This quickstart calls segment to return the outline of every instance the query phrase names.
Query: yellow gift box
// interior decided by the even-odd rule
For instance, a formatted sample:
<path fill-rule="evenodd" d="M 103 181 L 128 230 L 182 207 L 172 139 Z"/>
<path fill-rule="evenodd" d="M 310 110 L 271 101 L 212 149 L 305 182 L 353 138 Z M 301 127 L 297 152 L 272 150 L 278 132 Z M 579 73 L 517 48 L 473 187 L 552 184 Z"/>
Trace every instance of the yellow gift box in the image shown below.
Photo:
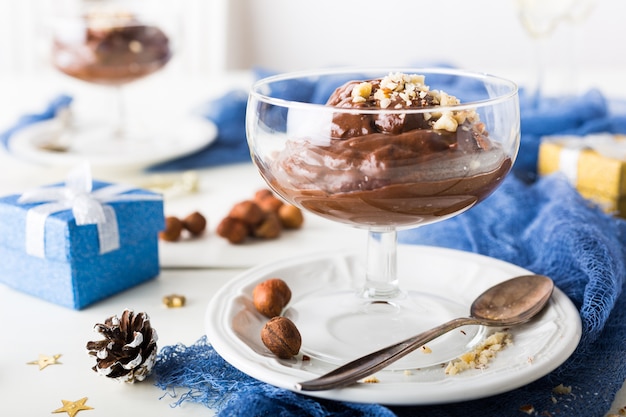
<path fill-rule="evenodd" d="M 626 218 L 626 135 L 597 134 L 583 137 L 573 136 L 555 136 L 543 139 L 540 145 L 538 160 L 538 175 L 546 175 L 559 171 L 563 173 L 577 189 L 582 196 L 596 203 L 608 213 L 614 213 Z"/>

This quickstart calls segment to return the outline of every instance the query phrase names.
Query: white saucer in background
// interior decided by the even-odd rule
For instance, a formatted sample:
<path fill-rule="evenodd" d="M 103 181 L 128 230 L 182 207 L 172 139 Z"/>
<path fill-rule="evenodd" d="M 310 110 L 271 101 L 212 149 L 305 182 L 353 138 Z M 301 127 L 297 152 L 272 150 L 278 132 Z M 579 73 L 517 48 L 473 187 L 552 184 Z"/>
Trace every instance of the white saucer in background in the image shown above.
<path fill-rule="evenodd" d="M 87 133 L 78 126 L 75 131 L 77 136 L 66 151 L 60 152 L 43 149 L 38 144 L 46 141 L 59 133 L 59 122 L 54 119 L 33 124 L 20 130 L 11 137 L 8 147 L 11 154 L 29 161 L 49 166 L 72 166 L 87 160 L 94 169 L 112 169 L 137 170 L 191 154 L 211 144 L 217 138 L 217 128 L 212 122 L 197 116 L 190 116 L 166 122 L 156 119 L 154 128 L 138 130 L 142 137 L 127 139 L 110 138 L 110 129 L 106 127 L 99 129 L 95 127 Z"/>

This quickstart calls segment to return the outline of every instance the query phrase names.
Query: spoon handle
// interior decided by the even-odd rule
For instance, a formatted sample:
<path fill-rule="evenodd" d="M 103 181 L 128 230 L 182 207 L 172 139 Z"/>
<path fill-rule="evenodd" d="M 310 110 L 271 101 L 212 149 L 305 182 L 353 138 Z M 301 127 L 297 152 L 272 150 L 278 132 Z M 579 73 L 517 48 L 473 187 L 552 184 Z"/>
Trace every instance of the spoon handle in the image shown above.
<path fill-rule="evenodd" d="M 330 372 L 315 379 L 299 383 L 295 386 L 297 390 L 312 391 L 327 390 L 337 388 L 354 383 L 360 379 L 369 376 L 405 356 L 419 347 L 448 332 L 460 326 L 474 324 L 481 324 L 481 321 L 473 318 L 457 318 L 414 336 L 354 360 Z"/>

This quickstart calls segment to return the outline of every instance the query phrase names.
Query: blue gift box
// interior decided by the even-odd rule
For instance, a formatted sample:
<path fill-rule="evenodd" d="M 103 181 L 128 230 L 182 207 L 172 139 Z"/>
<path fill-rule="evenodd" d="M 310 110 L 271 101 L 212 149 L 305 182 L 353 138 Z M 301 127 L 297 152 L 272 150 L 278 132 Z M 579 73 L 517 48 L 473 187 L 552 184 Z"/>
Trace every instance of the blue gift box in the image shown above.
<path fill-rule="evenodd" d="M 60 305 L 75 309 L 81 309 L 95 302 L 157 277 L 160 272 L 158 254 L 158 232 L 164 228 L 163 202 L 160 195 L 145 190 L 122 187 L 96 205 L 104 206 L 112 216 L 105 223 L 85 224 L 78 225 L 72 207 L 45 215 L 39 226 L 29 215 L 43 207 L 46 203 L 24 203 L 18 194 L 0 198 L 0 281 L 13 288 Z M 115 187 L 109 183 L 93 181 L 91 191 L 95 194 Z M 41 253 L 33 254 L 32 246 L 41 248 Z M 71 206 L 75 204 L 85 206 L 83 199 L 77 203 L 64 203 Z M 88 198 L 87 208 L 92 209 L 91 202 Z M 44 187 L 38 190 L 48 190 Z"/>

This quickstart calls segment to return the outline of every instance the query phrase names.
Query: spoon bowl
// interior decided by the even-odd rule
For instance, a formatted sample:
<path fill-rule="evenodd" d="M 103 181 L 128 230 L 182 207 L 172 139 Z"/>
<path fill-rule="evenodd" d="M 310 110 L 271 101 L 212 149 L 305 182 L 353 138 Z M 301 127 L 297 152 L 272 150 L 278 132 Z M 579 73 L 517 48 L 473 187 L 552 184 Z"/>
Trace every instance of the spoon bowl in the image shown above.
<path fill-rule="evenodd" d="M 482 320 L 481 324 L 495 326 L 510 326 L 524 323 L 532 318 L 541 311 L 551 296 L 554 286 L 553 280 L 543 275 L 526 275 L 507 280 L 488 289 L 476 298 L 472 304 L 470 310 L 471 317 Z M 494 324 L 486 324 L 487 320 Z"/>
<path fill-rule="evenodd" d="M 456 328 L 466 325 L 479 325 L 501 327 L 509 327 L 527 322 L 541 312 L 551 297 L 554 287 L 553 281 L 548 277 L 541 275 L 524 275 L 504 281 L 486 290 L 475 299 L 470 308 L 470 316 L 453 319 L 441 325 L 352 361 L 330 372 L 315 379 L 296 384 L 296 390 L 315 391 L 334 389 L 351 384 L 380 370 L 434 339 Z"/>

